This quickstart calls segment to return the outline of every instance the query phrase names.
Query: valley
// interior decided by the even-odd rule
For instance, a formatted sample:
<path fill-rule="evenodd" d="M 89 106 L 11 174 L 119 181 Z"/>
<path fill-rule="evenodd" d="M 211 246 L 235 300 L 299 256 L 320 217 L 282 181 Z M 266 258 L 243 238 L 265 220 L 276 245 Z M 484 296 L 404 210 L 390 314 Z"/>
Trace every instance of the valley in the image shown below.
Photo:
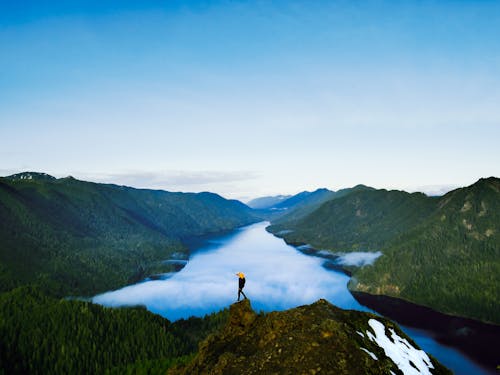
<path fill-rule="evenodd" d="M 210 334 L 218 332 L 226 325 L 227 308 L 234 299 L 234 272 L 245 270 L 248 278 L 247 291 L 256 310 L 269 313 L 311 304 L 323 298 L 342 308 L 369 311 L 373 309 L 398 321 L 406 334 L 457 374 L 488 373 L 495 365 L 495 356 L 489 344 L 497 338 L 498 297 L 498 178 L 483 179 L 471 186 L 453 191 L 442 197 L 428 197 L 420 193 L 378 190 L 362 185 L 334 192 L 324 189 L 260 201 L 260 206 L 254 209 L 211 193 L 173 193 L 86 182 L 70 178 L 56 179 L 48 175 L 31 172 L 0 178 L 1 246 L 0 250 L 2 335 L 9 338 L 0 350 L 3 367 L 19 374 L 29 368 L 42 368 L 58 373 L 77 368 L 90 368 L 79 362 L 79 352 L 91 356 L 107 342 L 93 330 L 123 332 L 118 341 L 136 342 L 139 357 L 113 355 L 121 350 L 118 344 L 109 345 L 108 357 L 96 357 L 99 369 L 118 373 L 126 368 L 165 370 L 191 362 L 198 344 Z M 384 295 L 448 314 L 430 320 L 445 319 L 451 330 L 446 332 L 412 317 L 412 306 L 402 315 L 397 313 L 401 307 L 385 309 L 390 303 L 378 304 L 368 297 Z M 158 336 L 151 352 L 141 352 L 140 345 L 159 332 L 171 332 L 168 337 Z M 73 329 L 89 344 L 75 346 L 69 341 L 75 320 L 79 322 Z M 47 310 L 60 317 L 61 330 L 55 330 L 47 320 Z M 43 353 L 53 353 L 55 347 L 68 348 L 48 362 Z M 470 336 L 469 344 L 451 337 L 458 331 Z M 486 324 L 453 320 L 449 315 L 473 318 Z M 93 328 L 85 314 L 96 315 L 101 323 Z M 133 340 L 138 328 L 152 332 Z M 24 325 L 20 341 L 15 339 L 15 328 Z M 62 318 L 68 313 L 73 314 L 71 319 Z M 29 337 L 40 337 L 30 343 Z"/>

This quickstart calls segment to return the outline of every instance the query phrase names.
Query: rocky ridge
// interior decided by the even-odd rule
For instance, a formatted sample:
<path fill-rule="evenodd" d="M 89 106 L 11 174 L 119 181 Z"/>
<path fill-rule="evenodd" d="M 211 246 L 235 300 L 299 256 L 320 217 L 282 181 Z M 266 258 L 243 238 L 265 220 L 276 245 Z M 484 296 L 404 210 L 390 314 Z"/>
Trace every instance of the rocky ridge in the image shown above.
<path fill-rule="evenodd" d="M 450 374 L 450 372 L 433 358 L 424 352 L 391 321 L 369 313 L 350 310 L 343 310 L 322 299 L 315 303 L 284 311 L 265 314 L 258 314 L 253 311 L 248 300 L 231 305 L 229 321 L 224 329 L 218 333 L 210 336 L 200 344 L 198 355 L 187 365 L 171 369 L 169 375 L 192 374 L 360 374 Z"/>

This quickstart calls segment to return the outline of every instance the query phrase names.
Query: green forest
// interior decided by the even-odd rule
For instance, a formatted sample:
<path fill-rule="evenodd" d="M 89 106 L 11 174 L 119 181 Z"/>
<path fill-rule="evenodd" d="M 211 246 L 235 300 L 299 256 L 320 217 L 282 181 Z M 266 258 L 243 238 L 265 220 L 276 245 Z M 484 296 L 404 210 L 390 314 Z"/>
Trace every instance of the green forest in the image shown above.
<path fill-rule="evenodd" d="M 21 287 L 0 295 L 0 374 L 90 374 L 122 374 L 128 371 L 135 374 L 160 373 L 172 365 L 189 360 L 198 347 L 198 342 L 224 325 L 228 315 L 228 309 L 202 318 L 191 318 L 173 323 L 140 307 L 132 308 L 107 308 L 87 302 L 49 297 L 33 287 Z"/>
<path fill-rule="evenodd" d="M 169 266 L 160 262 L 176 254 L 187 258 L 188 250 L 181 241 L 185 238 L 229 230 L 257 221 L 250 208 L 239 202 L 227 200 L 213 193 L 175 193 L 85 182 L 70 178 L 57 179 L 44 175 L 27 180 L 20 175 L 0 179 L 0 252 L 0 291 L 7 291 L 17 286 L 36 285 L 46 292 L 56 296 L 79 295 L 89 295 L 119 287 L 138 280 L 152 273 L 170 271 Z"/>
<path fill-rule="evenodd" d="M 237 201 L 230 201 L 212 193 L 188 194 L 136 189 L 121 186 L 90 183 L 69 178 L 57 179 L 44 175 L 28 180 L 19 177 L 0 178 L 0 348 L 0 374 L 66 374 L 70 373 L 135 374 L 163 373 L 172 366 L 188 363 L 196 353 L 199 342 L 225 325 L 228 318 L 227 310 L 204 317 L 171 322 L 139 306 L 131 308 L 108 308 L 72 297 L 88 296 L 134 282 L 152 273 L 170 271 L 161 261 L 173 257 L 188 257 L 188 250 L 182 241 L 192 237 L 229 230 L 259 220 L 254 211 Z M 444 312 L 499 324 L 500 246 L 500 180 L 491 178 L 481 180 L 469 187 L 453 191 L 442 197 L 428 197 L 420 193 L 380 190 L 360 186 L 335 192 L 321 190 L 295 197 L 292 209 L 276 218 L 267 230 L 283 235 L 286 241 L 298 244 L 308 243 L 317 248 L 337 252 L 381 250 L 383 254 L 374 265 L 355 269 L 349 287 L 354 290 L 397 297 Z"/>
<path fill-rule="evenodd" d="M 339 198 L 332 199 L 301 219 L 297 220 L 277 220 L 267 229 L 284 237 L 287 242 L 295 244 L 309 244 L 318 249 L 327 249 L 334 252 L 369 251 L 382 251 L 383 255 L 371 266 L 355 269 L 349 287 L 354 290 L 397 297 L 447 313 L 500 324 L 500 236 L 498 224 L 500 220 L 500 180 L 495 177 L 481 180 L 471 186 L 455 190 L 441 197 L 428 197 L 420 193 L 411 194 L 400 191 L 374 190 L 356 191 Z"/>
<path fill-rule="evenodd" d="M 188 250 L 182 241 L 187 238 L 230 230 L 257 220 L 250 209 L 238 201 L 231 201 L 211 193 L 190 194 L 138 189 L 80 181 L 70 177 L 59 179 L 44 174 L 28 173 L 0 179 L 0 338 L 0 374 L 130 374 L 164 373 L 171 365 L 188 361 L 197 349 L 198 342 L 226 322 L 227 310 L 202 318 L 191 318 L 173 323 L 140 307 L 112 309 L 67 296 L 89 296 L 134 282 L 152 273 L 172 271 L 162 261 L 173 256 L 187 258 Z"/>

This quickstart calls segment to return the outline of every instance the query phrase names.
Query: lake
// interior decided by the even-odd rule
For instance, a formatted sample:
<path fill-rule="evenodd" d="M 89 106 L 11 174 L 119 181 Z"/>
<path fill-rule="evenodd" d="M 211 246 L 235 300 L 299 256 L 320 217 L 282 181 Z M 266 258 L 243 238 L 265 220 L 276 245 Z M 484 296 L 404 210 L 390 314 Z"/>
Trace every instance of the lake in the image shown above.
<path fill-rule="evenodd" d="M 93 302 L 108 306 L 144 305 L 149 310 L 172 320 L 193 316 L 200 316 L 223 309 L 236 301 L 238 280 L 235 273 L 242 272 L 246 275 L 246 284 L 244 290 L 256 311 L 283 310 L 314 302 L 323 298 L 342 308 L 371 311 L 356 300 L 346 287 L 350 277 L 341 272 L 324 266 L 329 261 L 319 257 L 307 255 L 267 232 L 264 228 L 270 223 L 262 222 L 234 230 L 229 234 L 209 238 L 190 244 L 191 254 L 189 261 L 179 272 L 164 275 L 162 279 L 148 280 L 93 297 Z M 402 325 L 402 329 L 420 346 L 457 374 L 489 374 L 459 351 L 441 344 L 434 339 L 433 332 L 411 328 Z"/>

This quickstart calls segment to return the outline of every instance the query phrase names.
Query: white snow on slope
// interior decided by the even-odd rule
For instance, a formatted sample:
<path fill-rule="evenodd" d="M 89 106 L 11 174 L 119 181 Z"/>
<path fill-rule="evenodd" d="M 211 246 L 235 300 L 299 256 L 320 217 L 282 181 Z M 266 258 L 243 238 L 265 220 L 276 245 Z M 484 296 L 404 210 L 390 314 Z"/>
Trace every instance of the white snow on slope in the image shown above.
<path fill-rule="evenodd" d="M 375 354 L 362 347 L 359 348 L 371 356 L 374 360 L 378 360 L 378 359 Z"/>
<path fill-rule="evenodd" d="M 406 339 L 399 337 L 393 329 L 389 329 L 391 335 L 391 339 L 385 335 L 385 326 L 380 322 L 375 319 L 370 319 L 368 323 L 375 334 L 367 330 L 367 337 L 381 347 L 384 351 L 386 356 L 390 358 L 405 375 L 432 375 L 430 369 L 434 368 L 429 357 L 423 350 L 415 349 Z"/>

